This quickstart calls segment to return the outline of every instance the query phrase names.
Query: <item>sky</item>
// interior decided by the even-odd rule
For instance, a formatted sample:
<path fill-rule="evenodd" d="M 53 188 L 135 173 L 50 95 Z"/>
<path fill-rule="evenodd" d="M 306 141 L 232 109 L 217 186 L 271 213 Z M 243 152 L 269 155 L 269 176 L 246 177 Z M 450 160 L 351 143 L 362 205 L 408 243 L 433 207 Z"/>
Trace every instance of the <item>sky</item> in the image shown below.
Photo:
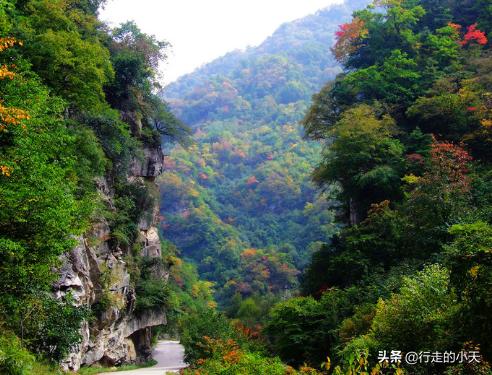
<path fill-rule="evenodd" d="M 129 20 L 134 20 L 143 32 L 155 35 L 158 39 L 170 42 L 172 46 L 167 62 L 161 66 L 163 84 L 170 83 L 183 74 L 189 73 L 204 64 L 233 50 L 258 45 L 278 28 L 283 23 L 306 16 L 332 4 L 344 2 L 341 0 L 151 0 L 109 0 L 100 14 L 101 18 L 114 26 Z"/>

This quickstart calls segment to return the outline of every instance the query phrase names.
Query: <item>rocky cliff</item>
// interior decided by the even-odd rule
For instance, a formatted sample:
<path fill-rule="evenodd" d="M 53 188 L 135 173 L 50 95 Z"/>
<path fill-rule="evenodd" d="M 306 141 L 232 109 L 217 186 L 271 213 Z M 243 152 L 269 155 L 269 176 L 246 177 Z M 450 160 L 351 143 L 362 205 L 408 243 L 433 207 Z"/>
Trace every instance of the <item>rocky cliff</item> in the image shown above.
<path fill-rule="evenodd" d="M 77 246 L 69 253 L 64 255 L 60 272 L 61 276 L 55 287 L 55 294 L 60 299 L 71 293 L 76 305 L 89 307 L 97 318 L 84 322 L 81 328 L 82 339 L 62 364 L 64 370 L 78 370 L 81 366 L 99 363 L 105 365 L 114 365 L 139 362 L 149 358 L 151 351 L 151 327 L 166 324 L 166 315 L 163 307 L 137 313 L 134 308 L 138 297 L 135 290 L 135 284 L 131 277 L 131 264 L 135 257 L 161 258 L 161 249 L 158 231 L 158 215 L 159 205 L 156 200 L 149 208 L 141 212 L 138 228 L 139 233 L 133 248 L 137 248 L 140 254 L 132 254 L 132 250 L 113 241 L 109 221 L 103 217 L 96 219 L 90 232 L 79 238 Z M 131 162 L 127 178 L 129 183 L 157 189 L 153 180 L 162 172 L 162 149 L 158 146 L 144 146 Z M 115 190 L 110 178 L 101 178 L 97 183 L 99 194 L 107 209 L 118 215 L 115 203 Z M 167 270 L 161 266 L 152 271 L 160 278 L 167 279 Z"/>

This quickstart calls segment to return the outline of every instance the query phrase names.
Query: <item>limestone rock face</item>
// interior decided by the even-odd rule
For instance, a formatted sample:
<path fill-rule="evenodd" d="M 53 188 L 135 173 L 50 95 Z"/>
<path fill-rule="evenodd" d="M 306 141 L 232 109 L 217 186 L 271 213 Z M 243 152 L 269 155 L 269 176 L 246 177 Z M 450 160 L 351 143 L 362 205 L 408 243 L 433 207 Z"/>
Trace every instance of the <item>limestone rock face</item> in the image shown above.
<path fill-rule="evenodd" d="M 163 165 L 163 155 L 161 149 L 149 148 L 147 147 L 143 149 L 143 156 L 134 158 L 131 165 L 131 175 L 137 177 L 143 177 L 153 179 L 158 176 L 162 173 Z"/>
<path fill-rule="evenodd" d="M 124 258 L 128 254 L 128 250 L 119 248 L 111 239 L 111 229 L 106 219 L 100 218 L 85 235 L 78 238 L 77 246 L 63 256 L 59 280 L 54 286 L 54 292 L 57 298 L 63 298 L 70 292 L 76 305 L 90 307 L 98 318 L 82 324 L 81 331 L 82 340 L 63 361 L 62 366 L 65 370 L 77 371 L 81 366 L 99 363 L 105 365 L 117 365 L 125 363 L 134 363 L 148 359 L 151 352 L 151 327 L 166 324 L 166 315 L 164 310 L 145 311 L 137 316 L 134 312 L 135 301 L 137 297 L 131 282 L 130 273 Z M 139 236 L 137 240 L 141 246 L 141 255 L 149 257 L 161 257 L 161 249 L 158 228 L 159 214 L 159 205 L 156 201 L 153 207 L 142 212 L 140 222 L 136 224 L 139 230 Z M 128 180 L 134 183 L 155 185 L 154 180 L 162 171 L 162 152 L 160 147 L 147 147 L 142 150 L 143 158 L 135 158 L 131 165 Z M 108 209 L 115 210 L 113 188 L 108 180 L 100 179 L 95 183 L 102 200 Z M 166 280 L 168 275 L 167 270 L 160 269 L 156 274 Z"/>

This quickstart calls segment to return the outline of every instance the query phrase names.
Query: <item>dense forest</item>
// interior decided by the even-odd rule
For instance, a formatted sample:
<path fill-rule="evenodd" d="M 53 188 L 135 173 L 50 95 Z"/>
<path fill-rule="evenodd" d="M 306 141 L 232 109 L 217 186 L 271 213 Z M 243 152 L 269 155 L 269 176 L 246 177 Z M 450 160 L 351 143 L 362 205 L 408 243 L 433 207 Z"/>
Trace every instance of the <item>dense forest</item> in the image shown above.
<path fill-rule="evenodd" d="M 168 45 L 142 32 L 131 22 L 112 29 L 97 20 L 97 10 L 104 2 L 77 0 L 9 0 L 0 2 L 0 332 L 0 373 L 13 375 L 54 374 L 59 372 L 58 365 L 65 364 L 65 369 L 77 369 L 82 364 L 96 363 L 120 364 L 126 356 L 135 343 L 144 342 L 136 336 L 146 334 L 145 315 L 152 311 L 157 321 L 164 321 L 163 310 L 171 318 L 175 311 L 211 300 L 205 284 L 199 281 L 193 268 L 174 256 L 172 248 L 164 248 L 161 255 L 157 238 L 153 256 L 149 255 L 147 231 L 152 228 L 152 210 L 159 197 L 153 178 L 159 173 L 158 156 L 162 136 L 186 144 L 190 131 L 168 111 L 167 105 L 156 94 L 158 87 L 158 63 L 165 57 Z M 168 277 L 181 276 L 182 284 L 168 283 L 160 275 L 172 261 L 174 266 Z M 156 152 L 155 171 L 141 166 L 150 160 L 147 152 Z M 134 337 L 108 337 L 113 333 L 134 332 Z M 194 302 L 190 300 L 192 286 L 199 287 Z M 90 345 L 106 345 L 110 348 L 99 347 L 91 353 Z M 133 331 L 127 329 L 133 321 Z"/>
<path fill-rule="evenodd" d="M 174 113 L 194 130 L 194 144 L 186 149 L 176 147 L 165 160 L 166 170 L 160 179 L 162 223 L 165 236 L 179 248 L 183 256 L 197 264 L 200 276 L 215 283 L 216 299 L 231 317 L 238 317 L 251 323 L 262 320 L 270 306 L 278 299 L 291 295 L 299 287 L 299 278 L 313 253 L 337 232 L 333 209 L 337 202 L 318 192 L 310 177 L 311 171 L 320 160 L 321 147 L 316 143 L 303 139 L 304 131 L 299 123 L 309 106 L 312 94 L 342 71 L 330 50 L 340 20 L 349 21 L 352 11 L 365 5 L 367 0 L 328 8 L 307 17 L 283 25 L 260 45 L 228 54 L 167 86 L 162 92 Z"/>
<path fill-rule="evenodd" d="M 232 52 L 163 89 L 159 84 L 159 65 L 168 54 L 169 44 L 143 32 L 131 21 L 113 28 L 97 19 L 102 0 L 3 0 L 0 7 L 0 374 L 40 375 L 68 373 L 95 374 L 104 366 L 148 365 L 153 345 L 160 336 L 180 338 L 189 367 L 182 374 L 312 374 L 405 374 L 486 375 L 492 373 L 492 50 L 492 5 L 490 0 L 400 0 L 348 1 L 284 25 L 258 47 Z"/>
<path fill-rule="evenodd" d="M 306 137 L 323 147 L 311 177 L 323 193 L 315 202 L 306 191 L 301 192 L 315 218 L 319 211 L 336 213 L 328 222 L 335 235 L 313 252 L 310 264 L 290 263 L 300 271 L 299 296 L 284 296 L 263 316 L 264 308 L 254 296 L 265 287 L 238 288 L 242 300 L 238 311 L 230 313 L 236 299 L 227 304 L 226 314 L 239 319 L 232 326 L 217 313 L 188 324 L 191 328 L 183 338 L 190 362 L 201 373 L 245 373 L 258 374 L 311 373 L 362 374 L 395 373 L 424 374 L 489 374 L 492 355 L 492 302 L 491 225 L 491 156 L 490 151 L 492 103 L 490 99 L 492 65 L 489 36 L 492 29 L 492 8 L 489 1 L 415 0 L 377 0 L 366 8 L 355 11 L 351 20 L 338 26 L 332 52 L 344 70 L 318 92 L 302 121 Z M 211 129 L 224 118 L 216 111 L 209 111 L 205 120 L 196 127 L 197 141 L 206 148 L 195 160 L 178 151 L 170 157 L 179 173 L 172 178 L 195 176 L 191 186 L 198 202 L 206 202 L 220 221 L 253 204 L 252 216 L 234 217 L 230 229 L 247 234 L 247 243 L 260 248 L 265 245 L 253 234 L 270 229 L 256 218 L 279 207 L 267 203 L 278 196 L 287 208 L 295 194 L 282 195 L 289 185 L 286 181 L 262 196 L 266 176 L 242 167 L 240 152 L 248 153 L 254 142 L 243 145 L 246 124 L 231 122 L 225 131 L 234 134 L 225 146 Z M 194 124 L 202 96 L 193 97 L 193 91 L 175 105 L 178 115 Z M 264 257 L 260 270 L 276 271 L 264 250 L 254 248 L 242 251 L 239 270 L 246 265 L 246 275 L 252 278 L 251 261 L 258 254 Z M 235 189 L 241 192 L 228 211 L 223 195 L 230 178 L 228 173 L 237 173 L 246 188 L 237 183 Z M 179 211 L 183 206 L 172 207 L 182 218 L 164 218 L 167 225 L 184 228 L 195 220 L 193 203 L 190 211 Z M 305 243 L 288 242 L 294 246 L 293 258 L 310 254 Z M 468 353 L 469 357 L 445 361 L 438 353 Z M 194 258 L 193 243 L 184 240 L 183 255 Z M 405 353 L 421 353 L 414 363 L 405 362 Z M 229 81 L 242 94 L 240 80 Z M 309 223 L 301 222 L 308 235 L 313 233 Z M 200 270 L 205 277 L 214 277 L 206 267 Z M 281 101 L 273 89 L 271 103 Z M 310 151 L 318 149 L 310 143 L 305 144 Z M 270 132 L 280 124 L 271 121 Z M 282 240 L 290 235 L 283 227 Z M 220 254 L 220 261 L 234 261 Z M 252 115 L 244 121 L 255 122 Z M 260 208 L 262 197 L 267 205 Z M 231 277 L 221 270 L 221 277 Z M 231 127 L 241 128 L 235 134 Z"/>

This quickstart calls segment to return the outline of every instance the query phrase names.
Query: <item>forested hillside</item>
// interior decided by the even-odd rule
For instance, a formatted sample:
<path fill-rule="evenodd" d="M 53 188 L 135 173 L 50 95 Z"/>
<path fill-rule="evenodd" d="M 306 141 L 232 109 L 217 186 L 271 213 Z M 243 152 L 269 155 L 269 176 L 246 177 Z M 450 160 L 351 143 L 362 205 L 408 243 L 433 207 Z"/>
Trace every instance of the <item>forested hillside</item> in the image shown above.
<path fill-rule="evenodd" d="M 186 348 L 187 374 L 276 375 L 386 375 L 491 375 L 492 352 L 492 5 L 490 0 L 386 0 L 350 1 L 282 26 L 260 46 L 228 54 L 162 90 L 158 83 L 159 63 L 166 58 L 168 44 L 142 32 L 132 21 L 112 28 L 98 20 L 99 0 L 0 0 L 0 375 L 91 374 L 124 364 L 147 365 L 159 334 L 178 337 Z"/>
<path fill-rule="evenodd" d="M 492 121 L 491 81 L 492 63 L 490 35 L 492 31 L 492 7 L 488 0 L 376 0 L 372 5 L 353 14 L 351 21 L 338 25 L 333 53 L 343 67 L 343 72 L 321 89 L 303 119 L 306 136 L 322 145 L 321 157 L 311 176 L 321 189 L 329 189 L 339 202 L 336 219 L 341 231 L 316 251 L 301 277 L 300 296 L 285 299 L 271 308 L 259 333 L 242 327 L 249 340 L 231 332 L 229 324 L 224 321 L 221 329 L 203 321 L 185 343 L 193 366 L 201 373 L 251 373 L 368 374 L 491 374 L 492 353 L 491 158 L 490 154 Z M 278 358 L 267 358 L 257 347 L 262 342 L 290 368 L 282 365 Z M 181 158 L 175 164 L 183 170 L 194 167 Z M 311 210 L 325 209 L 321 200 L 308 205 Z M 251 202 L 248 189 L 239 196 Z M 249 321 L 239 313 L 243 325 Z M 249 250 L 241 259 L 252 257 Z M 318 150 L 308 143 L 309 151 Z"/>
<path fill-rule="evenodd" d="M 161 136 L 185 143 L 189 132 L 168 110 L 166 104 L 156 96 L 158 63 L 165 57 L 167 44 L 141 32 L 135 24 L 127 23 L 111 29 L 97 19 L 97 11 L 104 1 L 63 0 L 0 1 L 0 374 L 12 375 L 55 374 L 89 365 L 115 365 L 146 362 L 149 358 L 154 327 L 166 324 L 166 315 L 171 322 L 174 312 L 209 302 L 210 298 L 206 288 L 191 301 L 185 299 L 192 286 L 201 286 L 193 269 L 176 258 L 172 248 L 161 248 L 158 232 L 158 191 L 154 181 L 162 170 Z M 179 276 L 182 280 L 179 285 L 173 281 Z"/>
<path fill-rule="evenodd" d="M 175 148 L 166 159 L 167 170 L 161 179 L 163 227 L 166 237 L 178 246 L 184 257 L 194 260 L 202 277 L 215 282 L 219 300 L 232 316 L 240 315 L 249 321 L 262 318 L 275 297 L 291 293 L 298 286 L 298 276 L 309 260 L 310 254 L 335 233 L 336 227 L 328 198 L 320 197 L 310 179 L 310 172 L 319 160 L 320 149 L 317 144 L 303 139 L 303 130 L 299 123 L 309 106 L 311 95 L 340 72 L 340 67 L 330 52 L 339 20 L 348 20 L 353 10 L 368 2 L 361 1 L 329 8 L 302 19 L 283 25 L 260 46 L 230 53 L 166 87 L 163 93 L 177 117 L 193 128 L 195 144 L 187 149 Z"/>

